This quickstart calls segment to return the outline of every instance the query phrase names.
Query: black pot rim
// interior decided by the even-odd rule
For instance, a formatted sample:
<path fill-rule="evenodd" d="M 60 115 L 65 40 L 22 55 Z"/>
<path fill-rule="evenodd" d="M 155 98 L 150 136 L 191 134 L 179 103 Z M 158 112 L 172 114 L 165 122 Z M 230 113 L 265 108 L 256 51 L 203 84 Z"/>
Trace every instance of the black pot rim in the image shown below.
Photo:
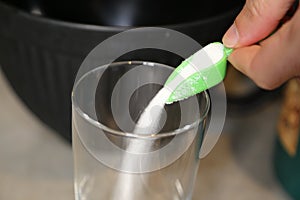
<path fill-rule="evenodd" d="M 51 24 L 60 26 L 64 27 L 82 29 L 80 30 L 98 31 L 102 31 L 119 32 L 127 30 L 132 28 L 136 28 L 143 27 L 143 26 L 133 26 L 129 27 L 123 26 L 107 26 L 90 24 L 86 24 L 75 22 L 66 21 L 52 18 L 30 14 L 30 13 L 16 7 L 7 4 L 7 3 L 0 1 L 0 6 L 4 7 L 4 8 L 17 11 L 17 14 L 29 20 L 36 21 L 42 23 Z M 184 27 L 198 26 L 202 24 L 207 24 L 216 21 L 220 20 L 223 18 L 229 17 L 233 15 L 237 15 L 238 11 L 240 11 L 240 9 L 237 5 L 236 8 L 231 9 L 225 12 L 219 14 L 212 17 L 205 18 L 200 20 L 193 21 L 184 23 L 159 25 L 155 26 L 144 26 L 145 27 L 163 27 L 171 29 L 176 29 Z"/>

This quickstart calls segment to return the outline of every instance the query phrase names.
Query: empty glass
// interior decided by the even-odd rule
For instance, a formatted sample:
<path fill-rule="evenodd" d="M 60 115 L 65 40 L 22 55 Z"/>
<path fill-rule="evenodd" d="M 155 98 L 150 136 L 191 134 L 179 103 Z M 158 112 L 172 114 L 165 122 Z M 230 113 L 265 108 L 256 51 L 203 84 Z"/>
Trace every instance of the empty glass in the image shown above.
<path fill-rule="evenodd" d="M 188 200 L 192 199 L 192 193 L 199 163 L 199 153 L 205 130 L 207 116 L 210 106 L 210 100 L 206 92 L 180 102 L 165 106 L 165 111 L 159 121 L 159 131 L 148 134 L 133 133 L 136 122 L 148 103 L 159 90 L 173 69 L 163 64 L 136 61 L 130 62 L 120 62 L 98 67 L 80 77 L 74 86 L 72 96 L 72 119 L 75 185 L 75 192 L 76 200 Z"/>

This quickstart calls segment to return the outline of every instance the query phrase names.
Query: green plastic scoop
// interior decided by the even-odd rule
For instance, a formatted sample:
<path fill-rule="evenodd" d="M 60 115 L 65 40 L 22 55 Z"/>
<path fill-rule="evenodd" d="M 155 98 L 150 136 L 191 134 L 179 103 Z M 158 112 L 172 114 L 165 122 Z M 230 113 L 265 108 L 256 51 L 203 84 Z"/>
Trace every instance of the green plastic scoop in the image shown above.
<path fill-rule="evenodd" d="M 166 103 L 169 104 L 192 96 L 210 88 L 214 86 L 223 81 L 226 74 L 227 61 L 227 57 L 232 53 L 232 49 L 225 47 L 222 43 L 216 42 L 208 45 L 203 48 L 182 62 L 174 71 L 169 77 L 165 83 L 164 87 L 170 89 L 168 90 L 172 92 L 168 99 Z"/>

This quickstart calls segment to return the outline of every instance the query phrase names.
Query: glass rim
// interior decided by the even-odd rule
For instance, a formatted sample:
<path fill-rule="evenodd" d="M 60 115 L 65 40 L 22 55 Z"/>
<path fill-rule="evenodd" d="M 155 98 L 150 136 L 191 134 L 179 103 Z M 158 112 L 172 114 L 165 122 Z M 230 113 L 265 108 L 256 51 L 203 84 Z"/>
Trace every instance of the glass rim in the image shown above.
<path fill-rule="evenodd" d="M 100 68 L 106 67 L 112 64 L 117 66 L 127 64 L 139 64 L 151 66 L 159 65 L 170 69 L 175 70 L 175 68 L 165 64 L 155 62 L 147 61 L 122 61 L 118 62 L 113 62 L 109 64 L 105 64 L 97 67 L 83 74 L 74 84 L 71 95 L 72 107 L 79 115 L 82 118 L 90 124 L 97 128 L 102 129 L 108 133 L 114 135 L 125 137 L 145 139 L 157 139 L 161 138 L 174 136 L 188 131 L 194 128 L 206 118 L 208 114 L 211 105 L 209 96 L 207 91 L 201 92 L 204 96 L 206 102 L 203 114 L 200 113 L 200 118 L 196 120 L 192 123 L 176 129 L 171 131 L 152 134 L 140 134 L 131 132 L 127 132 L 116 130 L 105 125 L 95 120 L 83 111 L 78 104 L 75 97 L 76 93 L 75 92 L 77 87 L 80 83 L 82 79 L 86 77 L 87 75 Z M 72 121 L 73 124 L 73 118 Z"/>

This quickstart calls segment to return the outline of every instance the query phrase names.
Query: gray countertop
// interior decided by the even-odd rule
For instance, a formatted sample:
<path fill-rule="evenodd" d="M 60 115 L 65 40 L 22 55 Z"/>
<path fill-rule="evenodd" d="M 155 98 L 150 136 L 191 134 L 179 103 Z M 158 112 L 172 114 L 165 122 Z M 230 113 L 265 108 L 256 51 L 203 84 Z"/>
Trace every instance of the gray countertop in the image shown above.
<path fill-rule="evenodd" d="M 74 200 L 73 187 L 73 169 L 71 145 L 66 142 L 52 130 L 42 123 L 28 110 L 11 89 L 0 70 L 0 200 Z M 238 118 L 228 118 L 223 134 L 213 151 L 206 158 L 201 161 L 193 200 L 233 200 L 237 199 L 250 200 L 289 200 L 288 196 L 281 188 L 274 175 L 272 164 L 272 153 L 276 131 L 275 126 L 278 114 L 279 103 L 275 102 L 260 110 L 257 115 L 250 115 Z"/>

